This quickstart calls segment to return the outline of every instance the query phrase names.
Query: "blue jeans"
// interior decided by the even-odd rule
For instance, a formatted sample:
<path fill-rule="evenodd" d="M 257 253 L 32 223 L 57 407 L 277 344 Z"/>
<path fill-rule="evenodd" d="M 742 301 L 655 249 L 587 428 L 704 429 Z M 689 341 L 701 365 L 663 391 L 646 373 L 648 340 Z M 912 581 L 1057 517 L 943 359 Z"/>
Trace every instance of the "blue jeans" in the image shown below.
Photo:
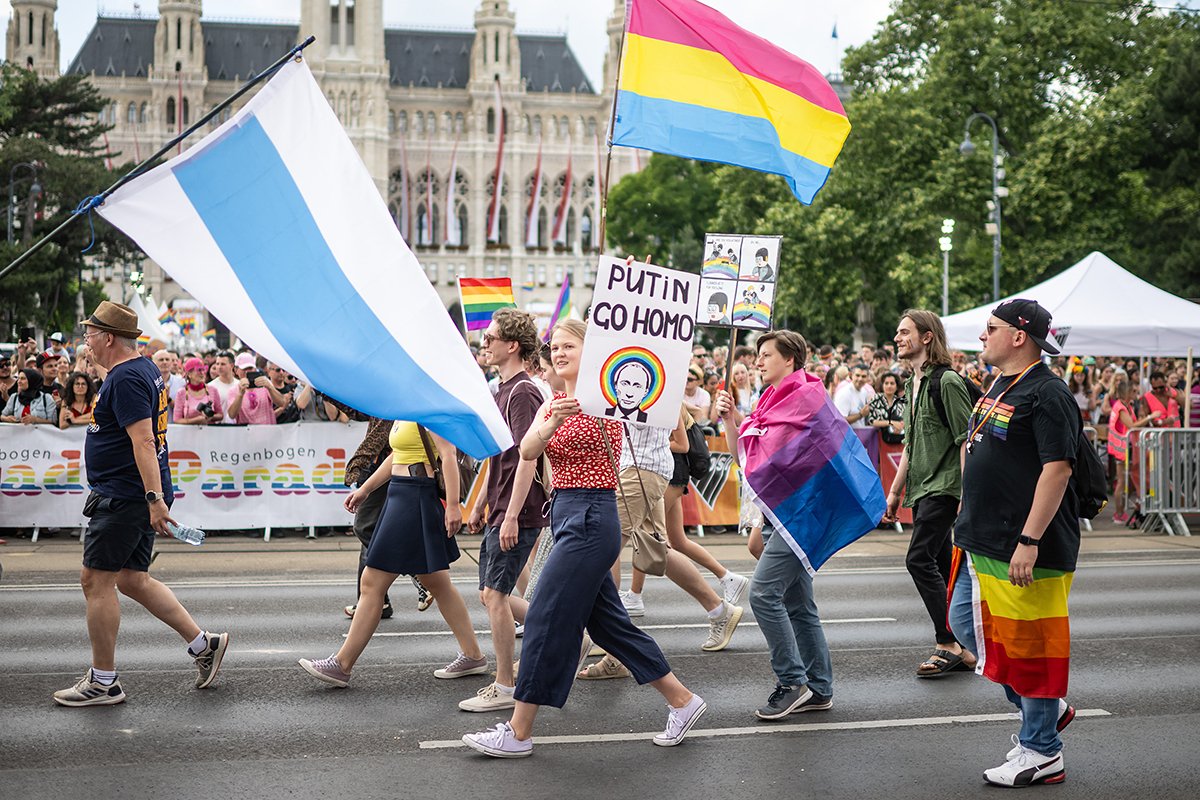
<path fill-rule="evenodd" d="M 832 697 L 832 668 L 830 655 L 814 598 L 812 578 L 781 535 L 775 534 L 766 539 L 763 552 L 755 569 L 749 594 L 750 604 L 759 627 L 768 643 L 772 668 L 780 684 L 786 686 L 808 686 L 814 694 Z"/>
<path fill-rule="evenodd" d="M 1062 749 L 1062 742 L 1057 730 L 1057 722 L 1059 715 L 1059 699 L 1026 698 L 1019 696 L 1009 685 L 1003 685 L 1008 700 L 1014 704 L 1022 714 L 1022 723 L 1018 738 L 1021 745 L 1043 755 L 1054 755 Z M 973 604 L 973 584 L 965 559 L 956 580 L 949 608 L 949 620 L 952 631 L 959 644 L 977 654 L 981 653 L 975 635 Z"/>

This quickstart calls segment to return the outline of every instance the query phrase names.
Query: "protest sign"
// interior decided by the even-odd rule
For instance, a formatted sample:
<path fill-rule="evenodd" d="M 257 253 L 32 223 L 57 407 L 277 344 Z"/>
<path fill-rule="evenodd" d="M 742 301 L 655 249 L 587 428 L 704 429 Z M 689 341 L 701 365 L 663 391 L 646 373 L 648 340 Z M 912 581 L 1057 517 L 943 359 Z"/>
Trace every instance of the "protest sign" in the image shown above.
<path fill-rule="evenodd" d="M 762 330 L 771 328 L 781 237 L 731 234 L 706 234 L 700 293 L 695 315 L 696 324 Z"/>
<path fill-rule="evenodd" d="M 636 424 L 674 428 L 677 422 L 690 359 L 700 278 L 695 274 L 606 257 L 600 257 L 585 343 L 581 358 L 576 394 L 584 413 Z"/>

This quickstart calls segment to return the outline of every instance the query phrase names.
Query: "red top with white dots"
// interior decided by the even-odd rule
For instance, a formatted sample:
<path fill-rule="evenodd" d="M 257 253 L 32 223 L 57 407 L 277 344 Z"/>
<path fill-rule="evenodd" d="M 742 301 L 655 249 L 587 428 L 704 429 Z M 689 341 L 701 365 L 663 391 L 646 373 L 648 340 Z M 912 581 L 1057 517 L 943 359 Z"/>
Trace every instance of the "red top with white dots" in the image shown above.
<path fill-rule="evenodd" d="M 617 477 L 612 462 L 620 463 L 622 443 L 621 422 L 613 420 L 604 420 L 581 413 L 567 418 L 547 443 L 545 451 L 550 461 L 555 488 L 580 488 L 617 489 Z M 601 431 L 607 431 L 608 449 Z M 555 393 L 554 398 L 565 397 L 564 393 Z M 548 407 L 543 422 L 551 416 Z M 613 455 L 610 461 L 609 448 Z"/>

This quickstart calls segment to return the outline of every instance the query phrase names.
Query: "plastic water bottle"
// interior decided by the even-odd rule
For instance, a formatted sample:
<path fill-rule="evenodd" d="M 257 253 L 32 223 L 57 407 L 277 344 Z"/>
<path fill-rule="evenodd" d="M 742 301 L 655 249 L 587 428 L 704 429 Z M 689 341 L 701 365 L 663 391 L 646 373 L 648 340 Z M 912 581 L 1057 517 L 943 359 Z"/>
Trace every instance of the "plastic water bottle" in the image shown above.
<path fill-rule="evenodd" d="M 168 522 L 167 527 L 168 531 L 171 535 L 179 540 L 190 544 L 196 546 L 203 544 L 206 534 L 203 530 L 196 528 L 179 524 L 172 522 Z"/>

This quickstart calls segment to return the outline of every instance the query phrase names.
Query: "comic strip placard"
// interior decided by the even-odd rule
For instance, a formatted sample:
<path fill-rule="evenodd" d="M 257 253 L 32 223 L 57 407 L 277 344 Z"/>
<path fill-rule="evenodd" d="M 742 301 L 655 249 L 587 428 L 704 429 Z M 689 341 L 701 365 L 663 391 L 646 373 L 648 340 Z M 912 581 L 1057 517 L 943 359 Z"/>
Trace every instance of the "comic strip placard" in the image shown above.
<path fill-rule="evenodd" d="M 771 326 L 782 236 L 751 235 L 706 233 L 699 297 L 695 316 L 696 324 L 710 326 L 730 326 L 755 330 L 768 330 Z"/>

